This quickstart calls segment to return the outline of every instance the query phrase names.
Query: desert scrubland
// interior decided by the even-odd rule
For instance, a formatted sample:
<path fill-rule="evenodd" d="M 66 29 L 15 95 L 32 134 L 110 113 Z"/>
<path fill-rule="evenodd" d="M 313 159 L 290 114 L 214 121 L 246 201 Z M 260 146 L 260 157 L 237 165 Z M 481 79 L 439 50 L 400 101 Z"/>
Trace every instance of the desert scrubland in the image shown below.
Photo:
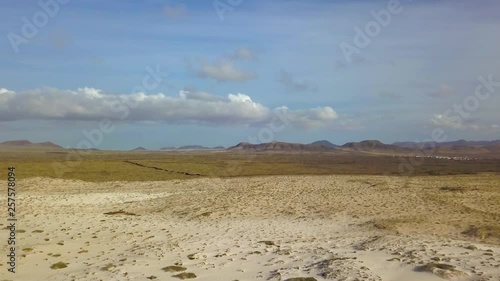
<path fill-rule="evenodd" d="M 479 173 L 464 175 L 432 176 L 323 175 L 283 175 L 219 178 L 196 177 L 157 181 L 118 181 L 98 182 L 42 177 L 31 177 L 18 180 L 18 195 L 17 252 L 19 259 L 15 279 L 7 270 L 6 257 L 0 263 L 0 280 L 296 280 L 368 280 L 379 281 L 500 280 L 500 176 L 496 173 Z M 2 237 L 7 238 L 8 232 L 6 221 L 1 221 Z M 6 253 L 8 245 L 2 243 L 2 253 Z"/>

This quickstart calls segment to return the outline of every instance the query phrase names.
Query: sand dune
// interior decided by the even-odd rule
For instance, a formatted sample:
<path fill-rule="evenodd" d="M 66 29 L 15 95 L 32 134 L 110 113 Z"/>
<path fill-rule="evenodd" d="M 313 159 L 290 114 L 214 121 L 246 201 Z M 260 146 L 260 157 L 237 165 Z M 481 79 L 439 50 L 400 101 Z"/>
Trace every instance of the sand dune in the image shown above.
<path fill-rule="evenodd" d="M 500 206 L 492 203 L 500 198 L 498 187 L 499 177 L 494 175 L 475 176 L 403 178 L 367 176 L 285 176 L 221 179 L 199 179 L 163 182 L 129 182 L 93 183 L 37 178 L 19 182 L 18 250 L 19 264 L 15 275 L 7 272 L 5 261 L 0 261 L 0 280 L 178 280 L 182 279 L 205 280 L 362 280 L 379 281 L 500 280 L 500 244 L 494 228 L 499 226 Z M 471 225 L 486 230 L 477 235 L 470 229 Z M 6 252 L 5 242 L 1 251 Z"/>

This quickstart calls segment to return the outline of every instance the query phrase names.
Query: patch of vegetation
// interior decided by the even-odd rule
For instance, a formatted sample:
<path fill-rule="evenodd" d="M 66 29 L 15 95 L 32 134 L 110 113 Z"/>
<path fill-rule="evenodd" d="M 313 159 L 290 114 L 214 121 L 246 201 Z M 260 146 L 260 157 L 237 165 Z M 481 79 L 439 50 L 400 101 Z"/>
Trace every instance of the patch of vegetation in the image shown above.
<path fill-rule="evenodd" d="M 193 273 L 181 273 L 179 274 L 171 276 L 177 278 L 182 279 L 192 279 L 198 277 Z"/>
<path fill-rule="evenodd" d="M 125 215 L 134 216 L 138 216 L 138 215 L 133 213 L 127 212 L 123 210 L 118 210 L 120 211 L 115 211 L 104 213 L 104 215 Z"/>
<path fill-rule="evenodd" d="M 454 192 L 461 192 L 461 193 L 465 192 L 466 189 L 463 187 L 441 187 L 440 189 L 441 191 Z"/>
<path fill-rule="evenodd" d="M 113 264 L 111 263 L 108 264 L 101 268 L 102 271 L 110 271 L 115 268 L 117 267 Z"/>
<path fill-rule="evenodd" d="M 441 278 L 448 280 L 464 280 L 462 279 L 469 276 L 467 274 L 456 269 L 455 266 L 446 264 L 434 263 L 429 263 L 424 265 L 415 267 L 415 271 L 420 272 L 427 272 L 432 273 Z"/>
<path fill-rule="evenodd" d="M 175 266 L 168 266 L 161 269 L 165 271 L 166 272 L 178 272 L 187 270 L 187 268 L 181 266 L 177 266 L 173 265 Z"/>
<path fill-rule="evenodd" d="M 451 270 L 455 270 L 456 267 L 452 265 L 435 263 L 428 263 L 428 264 L 416 267 L 415 271 L 426 272 L 433 272 L 434 269 Z"/>
<path fill-rule="evenodd" d="M 398 169 L 401 160 L 391 155 L 362 153 L 328 152 L 294 153 L 290 152 L 276 153 L 212 152 L 201 151 L 197 152 L 170 152 L 164 151 L 128 152 L 106 151 L 87 151 L 81 152 L 81 161 L 74 161 L 69 166 L 66 157 L 72 151 L 59 151 L 62 153 L 49 153 L 45 150 L 17 150 L 0 150 L 2 163 L 17 163 L 20 178 L 43 177 L 82 180 L 92 182 L 123 181 L 162 181 L 169 180 L 190 179 L 195 175 L 204 175 L 208 177 L 226 177 L 276 175 L 311 175 L 334 174 L 401 175 Z M 459 161 L 429 158 L 421 165 L 414 167 L 413 175 L 446 175 L 473 174 L 486 171 L 499 172 L 500 159 L 486 159 L 470 161 Z M 7 168 L 6 164 L 0 164 L 0 168 Z"/>
<path fill-rule="evenodd" d="M 190 253 L 187 257 L 189 258 L 187 259 L 194 260 L 199 258 L 199 254 L 195 253 L 191 254 Z"/>
<path fill-rule="evenodd" d="M 49 268 L 54 269 L 60 269 L 65 268 L 69 265 L 67 264 L 69 263 L 59 262 L 57 263 L 56 263 L 50 266 L 52 267 Z"/>
<path fill-rule="evenodd" d="M 275 246 L 276 244 L 272 241 L 260 241 L 257 243 L 260 243 L 264 244 L 268 246 Z"/>
<path fill-rule="evenodd" d="M 471 225 L 466 230 L 461 233 L 465 235 L 476 238 L 483 239 L 483 240 L 489 238 L 500 238 L 500 225 L 490 226 L 479 226 L 477 227 L 473 225 Z"/>
<path fill-rule="evenodd" d="M 416 223 L 420 223 L 424 221 L 422 220 L 424 219 L 413 217 L 409 218 L 399 218 L 379 219 L 375 219 L 368 222 L 368 224 L 371 224 L 376 228 L 380 230 L 388 231 L 393 232 L 398 232 L 398 226 L 401 225 Z"/>

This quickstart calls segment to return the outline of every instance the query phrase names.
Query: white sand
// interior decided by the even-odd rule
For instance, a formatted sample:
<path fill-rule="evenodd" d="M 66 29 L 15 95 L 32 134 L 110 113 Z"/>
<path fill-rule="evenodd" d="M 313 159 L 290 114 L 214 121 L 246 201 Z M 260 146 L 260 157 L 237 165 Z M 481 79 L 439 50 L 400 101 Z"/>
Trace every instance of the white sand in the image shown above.
<path fill-rule="evenodd" d="M 26 231 L 17 234 L 19 259 L 16 274 L 7 273 L 6 255 L 0 262 L 0 280 L 180 280 L 171 276 L 184 272 L 194 273 L 197 280 L 284 280 L 295 277 L 312 277 L 318 280 L 429 281 L 450 280 L 500 280 L 500 248 L 496 242 L 469 240 L 450 224 L 436 224 L 433 219 L 446 216 L 451 220 L 461 218 L 452 213 L 454 207 L 427 200 L 426 194 L 415 179 L 408 183 L 396 177 L 387 185 L 384 178 L 360 176 L 284 176 L 272 177 L 222 179 L 199 179 L 184 181 L 133 183 L 118 182 L 97 184 L 74 181 L 34 179 L 19 182 L 18 228 Z M 372 226 L 375 220 L 401 218 L 411 221 L 400 225 L 394 230 L 385 230 Z M 432 273 L 415 270 L 418 266 L 432 262 L 455 266 L 454 270 L 436 270 Z M 166 272 L 161 269 L 176 264 L 187 269 L 180 272 Z M 412 224 L 411 218 L 431 217 L 428 223 Z M 133 213 L 137 216 L 123 214 L 107 215 L 103 213 L 119 210 Z M 53 269 L 49 267 L 58 262 L 68 263 L 67 268 Z M 7 253 L 7 245 L 2 242 L 2 253 Z M 8 231 L 2 230 L 0 234 L 6 239 Z M 475 201 L 471 200 L 465 204 L 473 205 Z M 474 215 L 464 214 L 473 220 Z"/>

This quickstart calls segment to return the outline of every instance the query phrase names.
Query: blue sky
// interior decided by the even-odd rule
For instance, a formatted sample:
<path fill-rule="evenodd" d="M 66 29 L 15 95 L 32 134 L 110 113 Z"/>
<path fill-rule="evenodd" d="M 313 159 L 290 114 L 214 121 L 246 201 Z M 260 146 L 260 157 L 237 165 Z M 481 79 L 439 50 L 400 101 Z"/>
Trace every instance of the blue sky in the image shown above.
<path fill-rule="evenodd" d="M 196 144 L 211 146 L 227 146 L 250 140 L 261 142 L 273 140 L 305 143 L 325 139 L 339 144 L 367 139 L 378 139 L 385 142 L 422 140 L 431 138 L 434 129 L 443 129 L 448 139 L 488 140 L 500 138 L 500 58 L 500 3 L 496 1 L 297 1 L 287 0 L 265 1 L 248 0 L 192 1 L 114 1 L 41 0 L 37 1 L 2 1 L 0 12 L 2 18 L 0 48 L 0 140 L 27 139 L 34 141 L 52 141 L 67 147 L 75 147 L 87 138 L 83 132 L 96 132 L 102 120 L 111 120 L 114 128 L 95 143 L 98 148 L 127 149 L 139 146 L 150 148 Z M 356 43 L 357 27 L 370 41 L 363 46 Z M 483 85 L 479 97 L 474 90 L 481 85 L 479 76 L 491 81 L 489 87 Z M 349 56 L 341 46 L 348 46 L 358 50 Z M 287 117 L 277 129 L 276 114 Z M 26 20 L 37 30 L 27 34 Z M 390 16 L 377 18 L 374 14 Z M 456 106 L 463 107 L 460 114 Z"/>

